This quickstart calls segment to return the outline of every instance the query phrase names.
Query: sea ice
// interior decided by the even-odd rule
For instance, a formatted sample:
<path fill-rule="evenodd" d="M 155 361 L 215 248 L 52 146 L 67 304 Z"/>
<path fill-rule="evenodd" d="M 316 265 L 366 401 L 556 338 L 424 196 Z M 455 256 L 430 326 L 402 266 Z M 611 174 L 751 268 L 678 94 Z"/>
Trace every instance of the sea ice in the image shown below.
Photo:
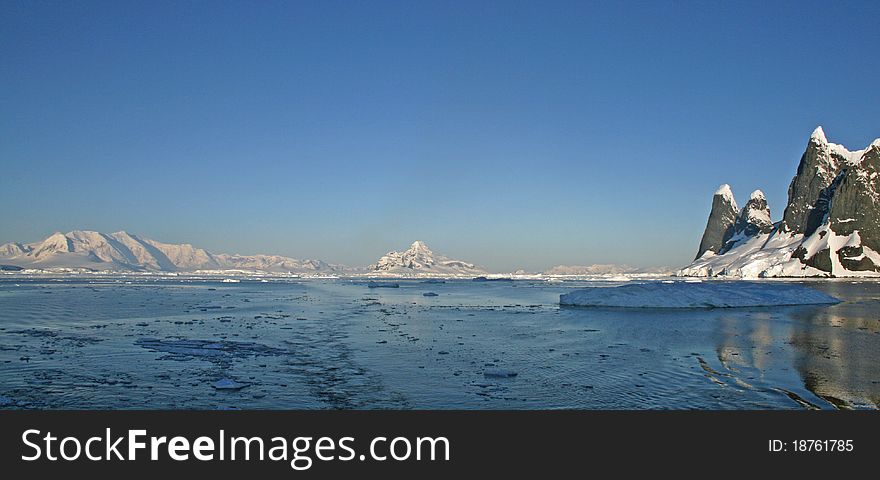
<path fill-rule="evenodd" d="M 560 296 L 560 305 L 603 307 L 646 308 L 719 308 L 835 304 L 841 301 L 818 290 L 799 285 L 764 282 L 733 281 L 735 282 L 669 283 L 656 282 L 637 284 L 630 284 L 611 288 L 596 287 L 577 290 Z"/>
<path fill-rule="evenodd" d="M 484 371 L 484 376 L 488 377 L 505 378 L 511 378 L 517 376 L 517 372 L 510 370 L 499 368 L 489 368 Z"/>
<path fill-rule="evenodd" d="M 249 384 L 236 382 L 235 380 L 226 378 L 219 380 L 212 385 L 214 389 L 221 390 L 240 390 L 250 385 Z"/>
<path fill-rule="evenodd" d="M 169 354 L 169 359 L 182 360 L 197 358 L 222 360 L 232 358 L 266 355 L 277 355 L 284 353 L 282 350 L 258 343 L 248 342 L 219 341 L 188 339 L 157 339 L 144 337 L 135 341 L 135 345 L 154 351 Z"/>

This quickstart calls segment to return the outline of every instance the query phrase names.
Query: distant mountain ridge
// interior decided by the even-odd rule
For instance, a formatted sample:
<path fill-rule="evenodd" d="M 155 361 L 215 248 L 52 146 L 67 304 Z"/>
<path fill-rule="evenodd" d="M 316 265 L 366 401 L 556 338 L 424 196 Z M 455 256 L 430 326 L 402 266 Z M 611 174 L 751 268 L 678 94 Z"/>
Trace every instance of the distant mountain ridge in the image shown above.
<path fill-rule="evenodd" d="M 110 234 L 93 231 L 75 230 L 67 233 L 57 232 L 41 241 L 28 244 L 8 243 L 0 246 L 0 263 L 26 268 L 45 269 L 78 269 L 104 271 L 131 271 L 190 272 L 202 270 L 254 270 L 279 273 L 309 273 L 334 272 L 344 268 L 318 260 L 302 260 L 276 255 L 243 255 L 215 254 L 188 244 L 167 244 L 121 231 Z"/>
<path fill-rule="evenodd" d="M 627 265 L 609 264 L 593 264 L 591 265 L 557 265 L 543 272 L 544 275 L 555 276 L 605 276 L 643 274 L 654 274 L 658 275 L 665 274 L 669 274 L 675 270 L 666 267 L 644 268 L 640 268 Z"/>
<path fill-rule="evenodd" d="M 278 255 L 255 254 L 249 255 L 213 253 L 190 244 L 174 244 L 161 242 L 123 231 L 108 233 L 85 230 L 75 230 L 66 233 L 56 232 L 40 241 L 29 243 L 12 242 L 0 245 L 0 270 L 9 271 L 32 270 L 50 272 L 118 272 L 217 273 L 235 271 L 261 273 L 309 275 L 342 275 L 376 277 L 457 277 L 470 278 L 491 275 L 488 271 L 470 262 L 454 259 L 434 253 L 424 241 L 415 241 L 406 250 L 388 252 L 368 267 L 350 267 L 328 263 L 322 260 L 299 259 Z M 588 276 L 633 275 L 668 273 L 668 269 L 643 269 L 625 265 L 596 264 L 585 266 L 558 265 L 542 273 L 515 272 L 506 276 Z"/>
<path fill-rule="evenodd" d="M 779 277 L 831 276 L 846 277 L 880 277 L 880 139 L 875 140 L 865 149 L 854 151 L 828 141 L 822 127 L 817 127 L 812 134 L 788 190 L 788 201 L 781 222 L 771 223 L 769 207 L 761 190 L 755 191 L 743 209 L 739 211 L 729 186 L 723 185 L 714 195 L 710 214 L 695 261 L 677 273 L 687 276 Z"/>

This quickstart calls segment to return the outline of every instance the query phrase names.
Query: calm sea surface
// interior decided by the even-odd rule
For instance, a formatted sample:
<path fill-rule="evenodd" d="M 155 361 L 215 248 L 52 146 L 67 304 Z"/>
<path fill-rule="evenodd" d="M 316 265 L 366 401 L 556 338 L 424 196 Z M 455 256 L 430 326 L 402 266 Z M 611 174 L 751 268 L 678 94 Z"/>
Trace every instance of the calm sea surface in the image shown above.
<path fill-rule="evenodd" d="M 400 280 L 400 288 L 369 288 L 364 280 L 241 280 L 240 284 L 193 278 L 94 277 L 36 278 L 0 277 L 0 408 L 249 409 L 405 408 L 430 409 L 788 409 L 877 408 L 880 403 L 880 284 L 872 282 L 813 282 L 808 284 L 846 301 L 836 306 L 697 310 L 587 309 L 558 307 L 559 294 L 587 285 L 613 286 L 604 282 L 489 282 L 451 281 L 439 284 Z"/>

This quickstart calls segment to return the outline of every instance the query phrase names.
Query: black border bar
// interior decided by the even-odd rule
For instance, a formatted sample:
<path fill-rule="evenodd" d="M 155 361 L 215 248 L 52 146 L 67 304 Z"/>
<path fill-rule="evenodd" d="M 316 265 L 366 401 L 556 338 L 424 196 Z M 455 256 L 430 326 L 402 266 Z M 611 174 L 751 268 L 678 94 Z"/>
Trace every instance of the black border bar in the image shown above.
<path fill-rule="evenodd" d="M 0 471 L 36 478 L 52 475 L 99 478 L 164 474 L 236 476 L 339 478 L 343 475 L 382 475 L 389 478 L 411 478 L 415 475 L 434 477 L 491 472 L 494 478 L 546 475 L 550 472 L 595 473 L 609 470 L 618 474 L 686 473 L 705 476 L 734 469 L 750 472 L 758 463 L 788 474 L 813 474 L 817 467 L 840 468 L 841 474 L 860 468 L 874 469 L 879 451 L 880 414 L 870 411 L 848 412 L 782 411 L 305 411 L 1 411 L 0 422 Z M 151 436 L 216 437 L 221 429 L 227 436 L 294 437 L 354 437 L 352 445 L 359 454 L 366 452 L 373 437 L 445 437 L 450 443 L 450 460 L 365 461 L 316 461 L 308 470 L 296 471 L 285 461 L 197 460 L 175 461 L 165 457 L 150 462 L 146 453 L 134 461 L 91 461 L 83 457 L 75 461 L 23 461 L 20 456 L 34 453 L 22 440 L 23 431 L 33 429 L 59 437 L 74 436 L 81 440 L 97 435 L 103 436 L 108 427 L 114 435 L 125 436 L 129 429 L 144 429 Z M 851 450 L 827 450 L 828 441 L 850 440 Z M 803 446 L 822 441 L 822 451 L 798 451 L 795 442 L 802 440 Z M 776 451 L 771 451 L 771 440 L 780 440 L 775 445 Z"/>

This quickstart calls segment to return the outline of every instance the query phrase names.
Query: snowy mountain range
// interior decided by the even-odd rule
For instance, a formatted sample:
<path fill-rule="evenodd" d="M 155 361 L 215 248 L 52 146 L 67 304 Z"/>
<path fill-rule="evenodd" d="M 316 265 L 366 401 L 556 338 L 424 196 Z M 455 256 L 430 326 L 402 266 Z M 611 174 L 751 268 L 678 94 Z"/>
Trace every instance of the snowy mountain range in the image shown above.
<path fill-rule="evenodd" d="M 243 270 L 282 273 L 312 273 L 335 272 L 343 268 L 318 260 L 302 260 L 272 255 L 244 255 L 214 254 L 188 244 L 168 244 L 130 234 L 124 231 L 108 234 L 92 231 L 76 231 L 65 233 L 58 232 L 41 241 L 29 244 L 9 243 L 0 246 L 0 264 L 43 270 L 144 271 L 169 272 L 189 272 L 203 270 Z"/>
<path fill-rule="evenodd" d="M 875 140 L 865 149 L 854 151 L 828 141 L 822 128 L 818 127 L 812 134 L 788 191 L 788 201 L 781 222 L 771 223 L 769 207 L 760 189 L 753 192 L 745 206 L 740 211 L 729 185 L 722 185 L 714 195 L 710 214 L 695 261 L 677 273 L 684 276 L 725 276 L 746 278 L 827 276 L 844 277 L 880 276 L 880 139 Z"/>
<path fill-rule="evenodd" d="M 486 275 L 486 271 L 470 263 L 435 254 L 421 241 L 416 241 L 405 251 L 388 253 L 367 268 L 351 268 L 318 260 L 303 260 L 277 255 L 255 255 L 215 254 L 188 244 L 169 244 L 138 236 L 122 231 L 110 234 L 93 231 L 76 230 L 66 233 L 57 232 L 41 241 L 27 244 L 11 243 L 0 245 L 0 265 L 47 271 L 154 272 L 238 271 L 303 274 L 342 274 L 376 276 L 399 276 L 470 277 Z"/>
<path fill-rule="evenodd" d="M 376 263 L 367 267 L 370 273 L 386 276 L 474 276 L 487 275 L 486 271 L 470 263 L 464 261 L 451 259 L 441 255 L 434 254 L 423 241 L 415 241 L 406 251 L 392 251 L 384 255 Z"/>

